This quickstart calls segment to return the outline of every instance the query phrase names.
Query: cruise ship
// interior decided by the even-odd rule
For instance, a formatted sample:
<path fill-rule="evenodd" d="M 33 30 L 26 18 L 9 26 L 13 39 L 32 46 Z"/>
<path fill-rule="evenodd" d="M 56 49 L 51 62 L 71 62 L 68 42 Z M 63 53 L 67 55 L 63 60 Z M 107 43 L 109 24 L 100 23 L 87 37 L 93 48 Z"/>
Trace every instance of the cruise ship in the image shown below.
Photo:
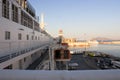
<path fill-rule="evenodd" d="M 100 43 L 96 40 L 91 40 L 87 41 L 89 45 L 98 45 Z"/>
<path fill-rule="evenodd" d="M 41 55 L 45 50 L 53 41 L 53 37 L 44 30 L 43 27 L 44 27 L 43 22 L 41 23 L 42 25 L 40 26 L 38 18 L 36 17 L 35 10 L 29 2 L 28 0 L 0 0 L 0 69 L 25 69 L 35 60 L 39 57 L 41 56 Z M 43 16 L 42 17 L 43 19 Z"/>
<path fill-rule="evenodd" d="M 61 41 L 61 39 L 57 41 L 46 31 L 44 29 L 45 24 L 44 24 L 43 20 L 43 16 L 41 17 L 42 19 L 41 23 L 39 25 L 39 21 L 37 17 L 36 18 L 35 10 L 29 2 L 28 0 L 0 0 L 0 80 L 120 80 L 120 70 L 79 70 L 71 71 L 65 70 L 59 71 L 61 70 L 55 70 L 54 67 L 60 67 L 58 66 L 53 64 L 55 64 L 53 59 L 54 55 L 56 56 L 56 60 L 62 59 L 69 60 L 69 57 L 68 59 L 66 58 L 70 56 L 65 55 L 70 51 L 68 50 L 64 50 L 60 44 L 58 46 L 61 49 L 58 49 L 54 52 L 54 50 L 54 49 L 58 48 L 55 46 L 54 45 L 59 42 L 60 43 Z M 47 53 L 47 57 L 49 54 L 49 66 L 51 71 L 41 70 L 25 70 L 35 61 L 46 53 L 46 50 L 50 52 Z M 67 70 L 68 65 L 64 66 Z M 66 45 L 67 47 L 67 43 L 62 45 Z M 77 55 L 78 59 L 80 59 L 79 55 L 78 57 Z M 83 64 L 79 64 L 82 65 L 85 67 Z M 62 67 L 61 63 L 58 65 L 61 65 Z M 57 53 L 56 54 L 52 54 L 55 53 Z M 80 58 L 83 59 L 85 58 Z"/>

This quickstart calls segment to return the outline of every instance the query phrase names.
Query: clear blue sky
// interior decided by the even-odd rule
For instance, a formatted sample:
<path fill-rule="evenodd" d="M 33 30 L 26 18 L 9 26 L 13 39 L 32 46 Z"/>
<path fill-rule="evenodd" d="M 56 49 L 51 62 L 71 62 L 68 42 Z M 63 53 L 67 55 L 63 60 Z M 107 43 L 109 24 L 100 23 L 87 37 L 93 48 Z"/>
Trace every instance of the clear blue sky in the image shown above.
<path fill-rule="evenodd" d="M 87 40 L 88 39 L 96 37 L 105 37 L 115 39 L 120 39 L 120 0 L 29 0 L 29 1 L 33 6 L 36 10 L 37 15 L 39 15 L 42 13 L 46 14 L 45 15 L 45 22 L 47 23 L 46 30 L 51 34 L 54 36 L 58 36 L 58 32 L 60 28 L 61 29 L 64 31 L 64 36 L 67 37 L 84 38 L 84 34 L 86 33 Z"/>

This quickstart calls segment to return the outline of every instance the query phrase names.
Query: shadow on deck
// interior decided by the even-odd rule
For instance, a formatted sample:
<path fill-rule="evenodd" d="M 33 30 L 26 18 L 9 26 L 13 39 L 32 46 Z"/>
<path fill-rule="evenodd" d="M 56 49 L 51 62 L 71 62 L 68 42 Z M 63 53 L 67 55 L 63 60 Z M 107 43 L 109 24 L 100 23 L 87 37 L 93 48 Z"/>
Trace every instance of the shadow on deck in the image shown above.
<path fill-rule="evenodd" d="M 31 64 L 25 69 L 28 70 L 35 70 L 38 65 L 41 64 L 43 60 L 47 57 L 48 59 L 48 48 L 44 53 Z"/>

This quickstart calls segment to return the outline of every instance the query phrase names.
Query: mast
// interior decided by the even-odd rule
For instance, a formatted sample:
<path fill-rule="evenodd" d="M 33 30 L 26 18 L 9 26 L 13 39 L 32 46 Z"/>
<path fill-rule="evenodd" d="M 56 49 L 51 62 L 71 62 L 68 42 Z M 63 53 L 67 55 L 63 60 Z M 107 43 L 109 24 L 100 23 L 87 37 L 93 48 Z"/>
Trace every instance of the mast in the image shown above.
<path fill-rule="evenodd" d="M 44 14 L 42 12 L 41 17 L 40 27 L 43 31 L 45 26 L 44 19 Z"/>

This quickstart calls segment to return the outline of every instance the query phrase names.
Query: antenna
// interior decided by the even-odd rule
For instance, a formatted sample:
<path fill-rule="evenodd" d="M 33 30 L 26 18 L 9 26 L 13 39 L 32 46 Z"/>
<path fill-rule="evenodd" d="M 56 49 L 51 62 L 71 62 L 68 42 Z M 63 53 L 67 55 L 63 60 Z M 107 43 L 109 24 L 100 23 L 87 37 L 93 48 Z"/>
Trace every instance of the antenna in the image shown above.
<path fill-rule="evenodd" d="M 44 14 L 42 12 L 41 17 L 41 19 L 40 26 L 43 31 L 45 29 L 43 28 L 47 25 L 44 23 Z"/>
<path fill-rule="evenodd" d="M 41 17 L 41 23 L 44 23 L 44 14 L 42 12 Z"/>

